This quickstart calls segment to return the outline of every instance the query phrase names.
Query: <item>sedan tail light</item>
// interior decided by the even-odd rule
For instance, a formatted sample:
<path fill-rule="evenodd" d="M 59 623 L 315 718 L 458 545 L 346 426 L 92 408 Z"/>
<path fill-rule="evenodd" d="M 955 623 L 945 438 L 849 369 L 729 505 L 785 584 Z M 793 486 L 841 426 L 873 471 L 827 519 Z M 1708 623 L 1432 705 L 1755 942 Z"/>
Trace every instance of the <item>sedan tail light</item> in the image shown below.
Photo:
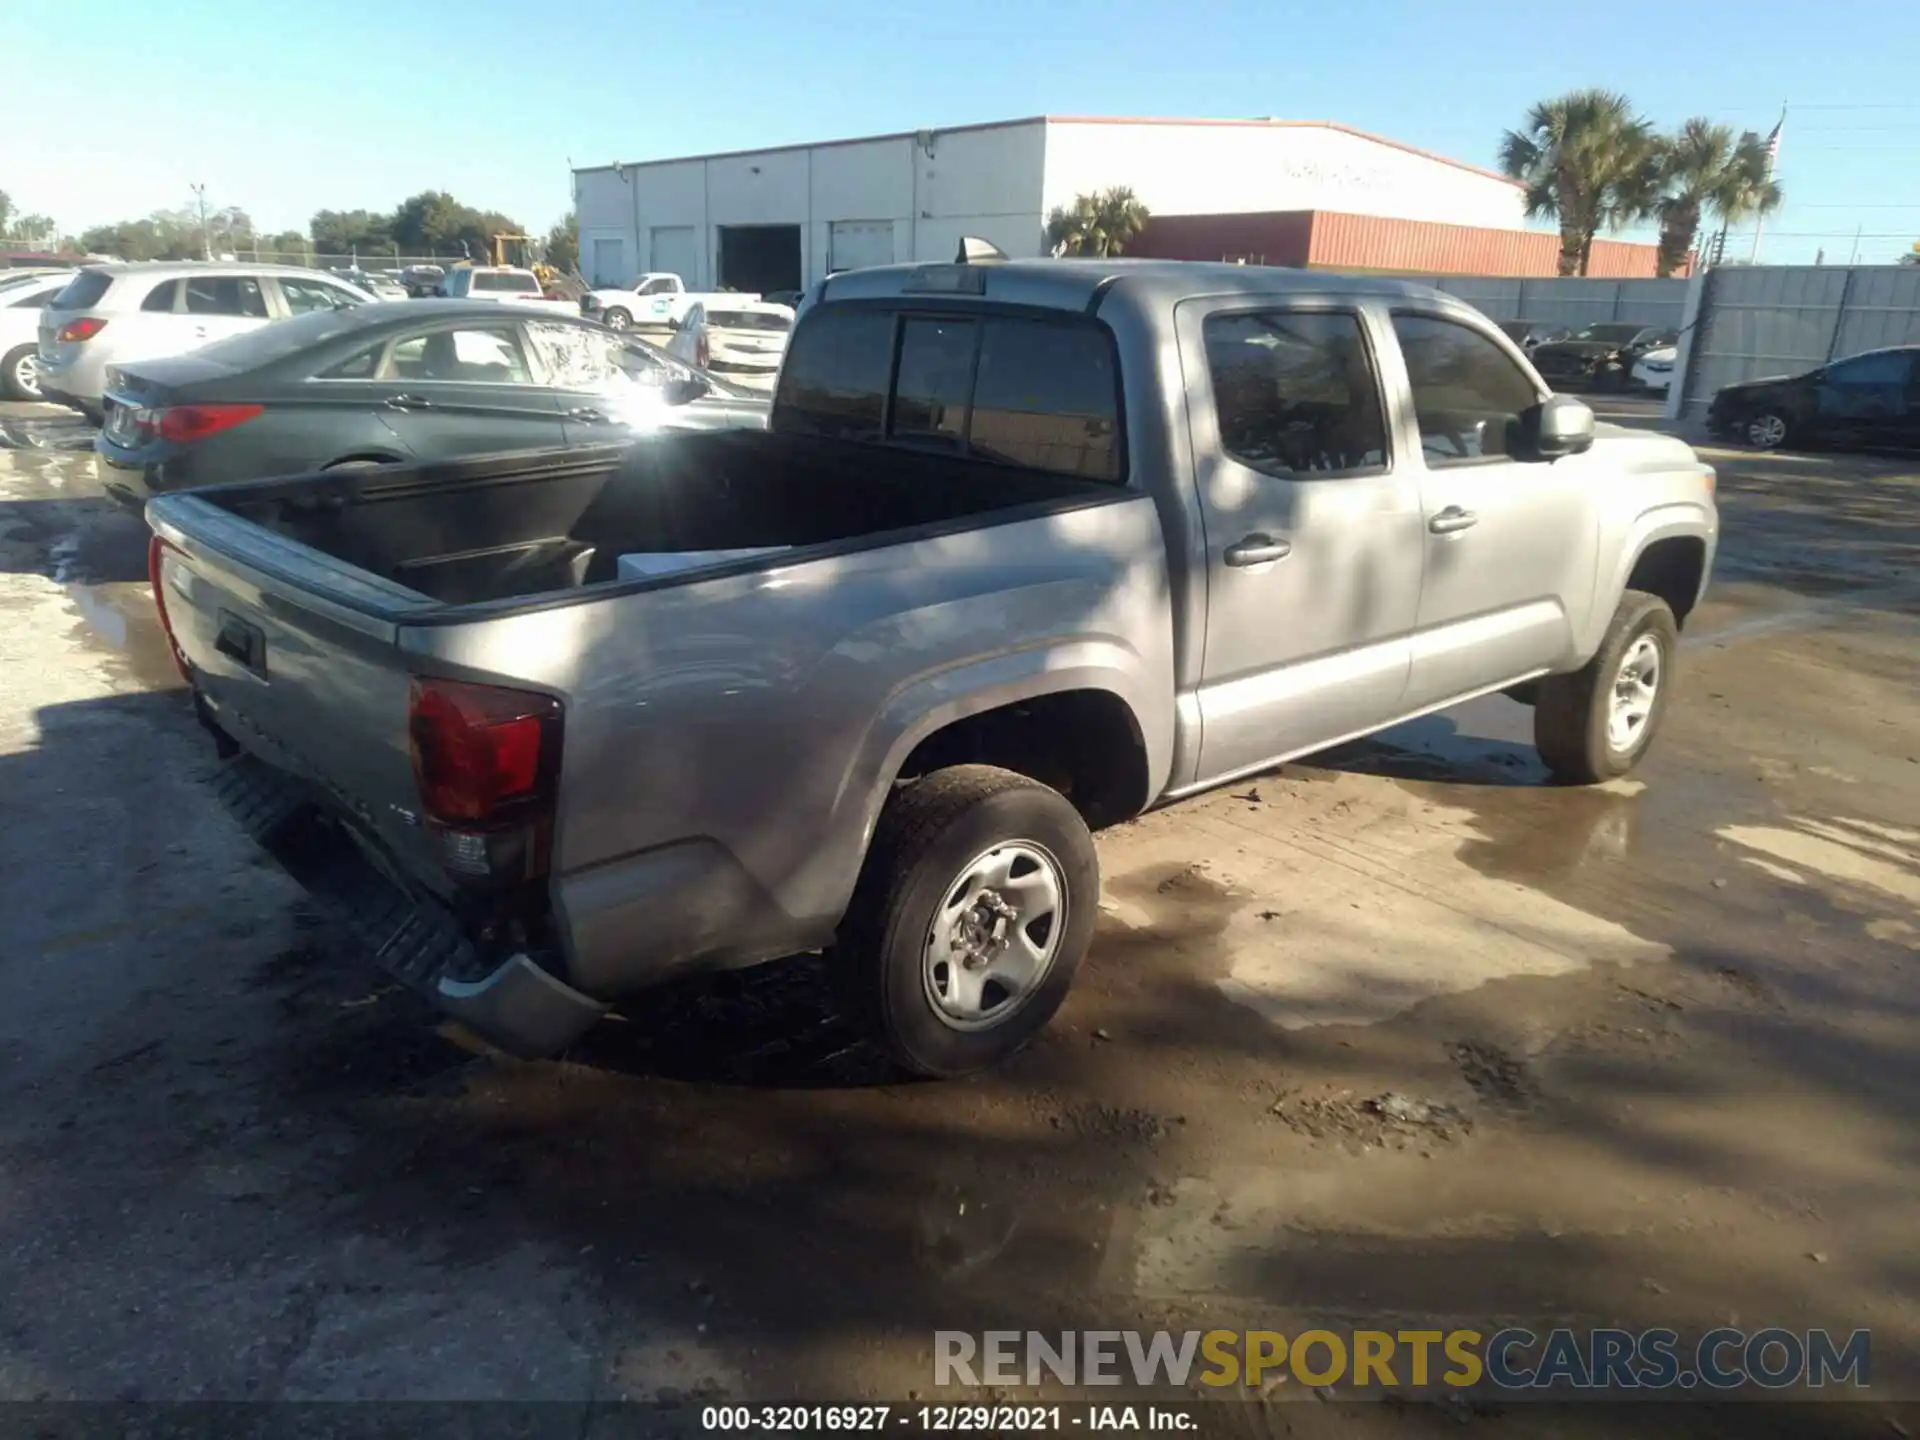
<path fill-rule="evenodd" d="M 703 368 L 711 366 L 711 348 L 709 339 L 704 330 L 697 339 L 696 346 L 696 363 Z"/>
<path fill-rule="evenodd" d="M 89 316 L 71 321 L 60 327 L 55 336 L 56 341 L 66 343 L 84 342 L 99 334 L 107 326 L 107 321 L 102 318 Z"/>
<path fill-rule="evenodd" d="M 165 560 L 169 552 L 178 555 L 182 552 L 157 535 L 150 537 L 148 560 L 149 580 L 161 627 L 174 663 L 181 676 L 191 684 L 192 678 L 183 654 L 175 636 L 167 607 L 164 573 Z"/>
<path fill-rule="evenodd" d="M 258 404 L 199 404 L 165 408 L 158 411 L 155 429 L 162 440 L 174 443 L 191 443 L 245 423 L 263 413 L 264 407 Z"/>

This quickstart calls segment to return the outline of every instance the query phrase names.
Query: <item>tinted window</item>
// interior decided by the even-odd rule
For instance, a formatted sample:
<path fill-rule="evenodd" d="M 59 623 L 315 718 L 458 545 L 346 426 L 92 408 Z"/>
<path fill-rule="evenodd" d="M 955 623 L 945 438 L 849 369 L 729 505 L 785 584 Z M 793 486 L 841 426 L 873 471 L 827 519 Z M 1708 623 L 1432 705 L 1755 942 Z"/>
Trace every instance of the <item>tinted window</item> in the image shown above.
<path fill-rule="evenodd" d="M 1619 324 L 1594 324 L 1577 329 L 1569 338 L 1577 340 L 1589 340 L 1617 344 L 1631 343 L 1642 331 L 1643 327 Z"/>
<path fill-rule="evenodd" d="M 528 275 L 519 275 L 507 273 L 482 273 L 474 277 L 473 288 L 479 291 L 509 293 L 540 293 L 540 288 L 535 277 Z"/>
<path fill-rule="evenodd" d="M 1378 389 L 1356 315 L 1339 313 L 1263 312 L 1208 317 L 1203 328 L 1222 446 L 1231 455 L 1254 468 L 1277 474 L 1338 473 L 1377 467 L 1385 463 L 1385 432 Z"/>
<path fill-rule="evenodd" d="M 796 331 L 779 378 L 777 397 L 783 429 L 847 439 L 872 439 L 880 437 L 892 356 L 893 315 L 888 311 L 827 306 L 814 312 L 808 323 Z"/>
<path fill-rule="evenodd" d="M 537 322 L 527 327 L 535 352 L 541 357 L 547 377 L 546 383 L 555 388 L 584 391 L 599 391 L 617 382 L 627 372 L 621 362 L 624 348 L 619 339 L 596 327 L 569 325 L 556 322 Z"/>
<path fill-rule="evenodd" d="M 973 321 L 908 317 L 903 324 L 890 432 L 895 437 L 937 437 L 959 444 L 965 434 L 977 332 Z"/>
<path fill-rule="evenodd" d="M 234 276 L 195 276 L 185 280 L 185 310 L 191 314 L 267 319 L 268 312 L 260 283 L 252 277 Z"/>
<path fill-rule="evenodd" d="M 1466 325 L 1429 316 L 1394 314 L 1393 324 L 1406 364 L 1423 451 L 1430 467 L 1510 454 L 1519 415 L 1539 401 L 1533 383 L 1493 341 Z"/>
<path fill-rule="evenodd" d="M 64 310 L 75 310 L 93 307 L 104 297 L 112 283 L 112 276 L 97 272 L 85 272 L 74 277 L 59 293 L 51 303 L 53 308 Z"/>
<path fill-rule="evenodd" d="M 991 319 L 984 324 L 968 440 L 971 452 L 1024 466 L 1106 480 L 1120 479 L 1117 413 L 1117 381 L 1113 348 L 1105 332 L 1089 325 L 1072 326 Z"/>
<path fill-rule="evenodd" d="M 203 347 L 195 354 L 238 370 L 249 370 L 278 361 L 338 336 L 350 333 L 365 323 L 351 311 L 330 310 L 293 317 L 268 326 L 254 328 Z"/>
<path fill-rule="evenodd" d="M 512 325 L 464 327 L 411 336 L 394 344 L 380 378 L 503 384 L 531 384 L 531 378 Z"/>
<path fill-rule="evenodd" d="M 278 282 L 289 309 L 295 315 L 340 308 L 360 303 L 357 297 L 345 290 L 328 283 L 282 276 Z"/>
<path fill-rule="evenodd" d="M 144 299 L 141 306 L 142 311 L 152 313 L 172 313 L 177 309 L 181 284 L 177 279 L 158 284 Z"/>
<path fill-rule="evenodd" d="M 635 292 L 640 295 L 648 295 L 672 293 L 676 292 L 676 286 L 672 278 L 658 277 L 647 281 Z"/>
<path fill-rule="evenodd" d="M 1827 370 L 1827 378 L 1833 384 L 1851 387 L 1901 387 L 1906 383 L 1912 363 L 1910 351 L 1888 351 L 1861 356 L 1834 364 Z"/>
<path fill-rule="evenodd" d="M 781 333 L 791 331 L 792 319 L 776 312 L 752 311 L 713 311 L 706 314 L 706 324 L 713 328 L 746 331 Z"/>

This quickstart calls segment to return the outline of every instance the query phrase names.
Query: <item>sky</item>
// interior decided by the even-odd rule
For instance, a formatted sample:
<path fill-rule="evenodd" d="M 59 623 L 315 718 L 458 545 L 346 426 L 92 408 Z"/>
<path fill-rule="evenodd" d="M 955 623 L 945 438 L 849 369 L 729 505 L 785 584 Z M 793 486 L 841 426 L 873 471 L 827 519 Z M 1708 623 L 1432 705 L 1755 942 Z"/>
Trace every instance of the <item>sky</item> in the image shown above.
<path fill-rule="evenodd" d="M 0 101 L 10 119 L 0 143 L 0 184 L 21 211 L 50 213 L 67 232 L 189 204 L 197 182 L 211 207 L 241 206 L 264 232 L 304 228 L 315 209 L 390 209 L 411 193 L 435 188 L 544 232 L 570 205 L 570 168 L 1043 114 L 1332 119 L 1468 162 L 1492 166 L 1499 138 L 1536 100 L 1587 85 L 1621 90 L 1662 127 L 1696 114 L 1765 133 L 1789 104 L 1777 176 L 1788 200 L 1766 224 L 1761 258 L 1774 263 L 1845 263 L 1856 251 L 1861 262 L 1891 262 L 1920 238 L 1920 92 L 1911 79 L 1920 47 L 1920 7 L 1907 0 L 1659 0 L 1566 5 L 1530 0 L 1321 0 L 1156 0 L 968 0 L 968 4 L 709 0 L 674 6 L 576 0 L 547 8 L 499 0 L 284 5 L 183 0 L 146 8 L 120 0 L 0 1 Z M 1729 258 L 1749 257 L 1751 229 L 1728 245 Z"/>

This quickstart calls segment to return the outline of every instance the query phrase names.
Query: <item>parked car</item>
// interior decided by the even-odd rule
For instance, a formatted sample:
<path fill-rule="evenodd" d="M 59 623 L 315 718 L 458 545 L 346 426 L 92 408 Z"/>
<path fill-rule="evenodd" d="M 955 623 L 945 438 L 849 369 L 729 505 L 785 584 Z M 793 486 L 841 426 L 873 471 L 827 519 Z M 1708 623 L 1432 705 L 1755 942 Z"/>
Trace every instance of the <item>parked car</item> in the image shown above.
<path fill-rule="evenodd" d="M 1634 362 L 1631 373 L 1632 382 L 1641 388 L 1664 395 L 1670 389 L 1672 374 L 1677 358 L 1677 345 L 1667 344 L 1643 351 Z"/>
<path fill-rule="evenodd" d="M 1539 344 L 1530 354 L 1542 376 L 1554 385 L 1621 389 L 1629 383 L 1633 365 L 1642 353 L 1650 349 L 1676 344 L 1678 336 L 1675 330 L 1624 324 L 1607 323 L 1584 326 L 1558 339 Z"/>
<path fill-rule="evenodd" d="M 433 264 L 416 264 L 404 268 L 400 273 L 399 279 L 409 295 L 416 299 L 435 295 L 444 281 L 446 272 L 443 267 Z"/>
<path fill-rule="evenodd" d="M 152 494 L 262 475 L 440 459 L 470 454 L 615 442 L 666 428 L 764 428 L 769 402 L 644 344 L 571 316 L 545 316 L 482 302 L 398 302 L 290 320 L 182 357 L 110 368 L 104 424 L 95 444 L 104 489 L 125 503 L 139 504 Z"/>
<path fill-rule="evenodd" d="M 794 321 L 794 311 L 785 306 L 753 301 L 721 302 L 709 301 L 694 304 L 666 346 L 668 353 L 754 390 L 772 390 Z"/>
<path fill-rule="evenodd" d="M 630 289 L 608 288 L 589 290 L 579 301 L 579 313 L 617 330 L 638 326 L 668 328 L 677 327 L 694 304 L 704 302 L 736 303 L 756 300 L 758 296 L 727 291 L 706 293 L 690 292 L 678 273 L 654 272 L 639 276 Z"/>
<path fill-rule="evenodd" d="M 183 354 L 280 318 L 370 303 L 370 295 L 322 272 L 303 268 L 245 264 L 182 262 L 101 265 L 82 268 L 42 311 L 38 333 L 38 381 L 44 398 L 67 405 L 99 423 L 108 365 Z"/>
<path fill-rule="evenodd" d="M 151 502 L 153 593 L 202 717 L 228 764 L 219 785 L 252 832 L 352 924 L 385 965 L 494 1042 L 525 1054 L 563 1049 L 615 1003 L 671 976 L 824 949 L 844 1003 L 909 1071 L 950 1076 L 993 1064 L 1043 1027 L 1065 995 L 1100 911 L 1094 828 L 1471 696 L 1529 685 L 1541 755 L 1568 782 L 1620 776 L 1645 755 L 1671 696 L 1677 632 L 1705 588 L 1717 537 L 1713 472 L 1677 437 L 1596 424 L 1584 402 L 1553 394 L 1482 315 L 1454 297 L 1399 280 L 1247 266 L 1052 260 L 865 268 L 828 279 L 797 319 L 766 431 L 682 433 L 627 448 L 403 466 L 388 474 L 265 480 Z"/>
<path fill-rule="evenodd" d="M 9 273 L 0 276 L 0 398 L 17 401 L 29 401 L 42 399 L 38 381 L 38 328 L 41 309 L 70 281 L 73 271 L 24 272 L 16 281 Z"/>
<path fill-rule="evenodd" d="M 533 270 L 516 267 L 464 266 L 449 270 L 439 289 L 440 296 L 451 299 L 525 305 L 571 316 L 576 315 L 577 307 L 572 301 L 548 297 Z"/>
<path fill-rule="evenodd" d="M 1567 327 L 1526 321 L 1504 321 L 1496 323 L 1500 329 L 1530 354 L 1540 345 L 1564 338 L 1569 332 Z"/>
<path fill-rule="evenodd" d="M 1715 436 L 1739 439 L 1760 448 L 1827 445 L 1894 450 L 1920 449 L 1920 346 L 1900 346 L 1864 352 L 1797 375 L 1749 381 L 1719 389 L 1708 406 L 1707 427 Z"/>

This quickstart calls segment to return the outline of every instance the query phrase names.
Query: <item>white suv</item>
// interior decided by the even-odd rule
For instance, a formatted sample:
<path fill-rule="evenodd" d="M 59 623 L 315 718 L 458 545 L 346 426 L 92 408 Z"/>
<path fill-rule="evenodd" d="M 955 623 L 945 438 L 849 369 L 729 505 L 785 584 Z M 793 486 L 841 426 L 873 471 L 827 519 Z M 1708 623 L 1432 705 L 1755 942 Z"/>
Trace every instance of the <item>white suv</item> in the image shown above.
<path fill-rule="evenodd" d="M 37 382 L 43 397 L 79 410 L 98 423 L 108 365 L 174 356 L 287 316 L 375 302 L 370 295 L 332 276 L 300 268 L 238 263 L 165 262 L 92 266 L 82 269 L 42 312 L 38 332 Z"/>

